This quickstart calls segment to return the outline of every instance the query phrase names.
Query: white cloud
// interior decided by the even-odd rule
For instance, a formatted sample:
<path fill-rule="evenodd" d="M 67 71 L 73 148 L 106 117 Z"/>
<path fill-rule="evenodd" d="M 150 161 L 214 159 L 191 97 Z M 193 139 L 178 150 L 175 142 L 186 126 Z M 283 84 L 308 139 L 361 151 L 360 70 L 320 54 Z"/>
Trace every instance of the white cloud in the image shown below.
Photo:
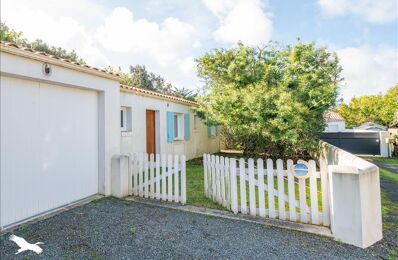
<path fill-rule="evenodd" d="M 102 44 L 102 46 L 109 50 L 122 53 L 139 54 L 145 53 L 158 61 L 161 65 L 167 65 L 175 59 L 179 57 L 181 52 L 195 48 L 199 43 L 193 37 L 195 31 L 192 25 L 180 21 L 179 19 L 172 17 L 167 18 L 161 23 L 151 22 L 145 19 L 134 20 L 133 14 L 128 8 L 115 8 L 109 16 L 105 18 L 104 24 L 100 26 L 96 33 L 96 40 Z"/>
<path fill-rule="evenodd" d="M 396 20 L 398 16 L 398 2 L 395 0 L 318 0 L 318 3 L 322 9 L 325 13 L 331 16 L 340 16 L 344 15 L 353 14 L 363 18 L 368 21 L 374 23 L 381 23 L 390 22 Z"/>
<path fill-rule="evenodd" d="M 258 0 L 204 0 L 206 7 L 220 20 L 220 26 L 213 34 L 215 39 L 219 42 L 230 44 L 235 44 L 239 41 L 249 45 L 257 45 L 265 43 L 271 39 L 273 25 L 269 14 L 265 13 L 264 8 L 264 3 Z"/>
<path fill-rule="evenodd" d="M 126 70 L 129 64 L 145 64 L 149 70 L 161 75 L 167 80 L 175 83 L 180 87 L 194 87 L 197 81 L 194 68 L 192 56 L 200 51 L 201 43 L 193 26 L 174 17 L 167 18 L 160 22 L 155 22 L 144 19 L 134 19 L 133 12 L 126 8 L 106 8 L 97 2 L 89 0 L 73 0 L 63 1 L 41 0 L 1 0 L 1 21 L 6 22 L 8 26 L 18 31 L 22 31 L 25 37 L 32 41 L 39 38 L 51 45 L 58 46 L 70 50 L 74 50 L 90 65 L 100 67 L 111 65 L 116 68 L 121 65 Z"/>
<path fill-rule="evenodd" d="M 337 51 L 343 70 L 342 74 L 345 79 L 343 83 L 344 85 L 341 90 L 341 95 L 345 101 L 349 101 L 353 96 L 372 95 L 386 92 L 385 91 L 389 88 L 398 83 L 398 49 L 388 48 L 380 48 L 376 50 L 372 50 L 367 47 L 362 47 L 358 48 L 346 48 L 338 50 Z"/>
<path fill-rule="evenodd" d="M 195 75 L 196 71 L 196 67 L 197 63 L 195 61 L 193 57 L 188 57 L 179 61 L 179 67 L 181 71 L 188 75 Z"/>
<path fill-rule="evenodd" d="M 88 32 L 86 27 L 79 23 L 75 17 L 69 16 L 73 12 L 75 16 L 79 16 L 79 12 L 73 11 L 65 5 L 54 6 L 53 2 L 44 1 L 40 0 L 39 7 L 32 4 L 33 1 L 14 1 L 2 0 L 1 17 L 2 22 L 6 22 L 8 26 L 18 31 L 22 31 L 29 40 L 41 39 L 50 45 L 63 47 L 68 50 L 76 50 L 79 56 L 83 58 L 87 63 L 102 67 L 106 66 L 109 62 L 108 60 L 95 45 Z M 93 12 L 99 14 L 94 10 L 100 10 L 83 0 L 80 4 L 86 8 L 92 8 Z M 73 0 L 72 3 L 78 4 Z"/>
<path fill-rule="evenodd" d="M 221 20 L 233 9 L 234 5 L 236 5 L 237 1 L 235 0 L 203 0 L 204 3 L 207 8 L 217 17 Z"/>

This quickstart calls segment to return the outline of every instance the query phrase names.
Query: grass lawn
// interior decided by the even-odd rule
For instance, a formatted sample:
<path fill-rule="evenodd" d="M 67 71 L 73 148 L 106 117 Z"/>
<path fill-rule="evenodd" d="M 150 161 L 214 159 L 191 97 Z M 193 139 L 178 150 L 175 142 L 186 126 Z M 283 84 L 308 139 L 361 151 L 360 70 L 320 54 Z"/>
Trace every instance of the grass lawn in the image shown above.
<path fill-rule="evenodd" d="M 384 239 L 386 239 L 388 247 L 387 250 L 389 253 L 389 259 L 398 259 L 398 247 L 397 243 L 398 239 L 398 203 L 394 203 L 390 198 L 387 192 L 382 190 L 381 193 L 382 207 L 383 227 L 383 231 Z M 395 240 L 395 245 L 390 242 Z M 398 189 L 398 182 L 397 187 Z"/>
<path fill-rule="evenodd" d="M 385 179 L 393 183 L 398 183 L 398 174 L 390 172 L 390 171 L 383 169 L 379 169 L 380 176 Z"/>
<path fill-rule="evenodd" d="M 381 191 L 382 208 L 383 224 L 383 233 L 388 245 L 389 259 L 398 259 L 398 203 L 393 201 L 390 196 L 392 190 L 386 190 L 382 188 Z M 390 183 L 391 184 L 387 186 L 391 189 L 398 190 L 398 175 L 387 170 L 380 169 L 380 177 L 382 181 Z M 390 241 L 395 241 L 394 243 Z"/>
<path fill-rule="evenodd" d="M 395 196 L 398 189 L 398 174 L 394 173 L 390 171 L 379 167 L 381 184 L 382 182 L 381 189 L 382 215 L 383 217 L 383 232 L 384 238 L 387 243 L 387 250 L 389 253 L 389 259 L 398 259 L 398 206 L 397 199 L 391 199 Z M 387 165 L 398 166 L 398 158 L 366 157 L 363 158 L 372 161 L 376 161 Z"/>
<path fill-rule="evenodd" d="M 209 199 L 205 197 L 204 190 L 204 185 L 203 166 L 201 165 L 199 160 L 195 159 L 194 160 L 188 161 L 186 167 L 186 177 L 187 193 L 186 191 L 187 197 L 187 204 L 197 206 L 210 208 L 217 209 L 225 209 L 225 208 Z"/>
<path fill-rule="evenodd" d="M 372 157 L 364 156 L 363 159 L 370 161 L 375 161 L 388 165 L 390 165 L 398 167 L 398 158 L 388 158 L 376 157 Z M 383 169 L 382 170 L 379 166 L 380 174 L 380 176 L 385 179 L 393 183 L 398 183 L 398 174 L 396 174 L 387 170 Z"/>
<path fill-rule="evenodd" d="M 187 190 L 187 204 L 204 207 L 216 209 L 220 209 L 227 210 L 226 208 L 214 202 L 210 199 L 206 198 L 204 194 L 204 181 L 202 159 L 195 159 L 187 162 L 186 174 Z M 322 210 L 322 201 L 321 184 L 318 178 L 318 207 L 321 212 Z M 310 200 L 310 195 L 309 180 L 307 180 L 306 190 L 307 204 L 309 206 L 311 205 Z M 240 194 L 240 179 L 241 178 L 237 177 L 237 181 L 238 205 L 242 204 L 241 203 Z M 246 181 L 246 200 L 247 208 L 249 208 L 249 185 Z M 299 187 L 298 183 L 295 183 L 295 196 L 296 200 L 299 200 Z M 258 191 L 258 186 L 255 186 L 256 202 L 256 207 L 259 208 Z M 265 207 L 268 208 L 268 193 L 264 192 L 264 197 Z M 279 206 L 278 197 L 274 196 L 275 206 L 276 211 Z M 286 179 L 284 182 L 284 190 L 286 194 L 288 190 L 288 184 Z M 285 201 L 285 209 L 288 213 L 289 209 L 289 205 L 288 201 Z M 274 189 L 278 189 L 277 179 L 275 177 L 274 184 Z M 265 175 L 264 182 L 267 185 L 267 179 Z M 300 212 L 298 208 L 296 208 L 296 212 Z"/>
<path fill-rule="evenodd" d="M 365 158 L 370 159 L 381 162 L 382 163 L 389 164 L 394 166 L 398 166 L 398 158 L 390 158 L 374 157 L 367 157 Z"/>

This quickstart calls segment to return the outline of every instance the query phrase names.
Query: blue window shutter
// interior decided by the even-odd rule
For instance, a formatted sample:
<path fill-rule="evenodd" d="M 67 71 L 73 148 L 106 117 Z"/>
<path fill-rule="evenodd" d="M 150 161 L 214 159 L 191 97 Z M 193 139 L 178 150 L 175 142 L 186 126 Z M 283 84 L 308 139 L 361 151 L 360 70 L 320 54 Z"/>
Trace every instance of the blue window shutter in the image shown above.
<path fill-rule="evenodd" d="M 219 136 L 220 134 L 220 126 L 218 125 L 216 125 L 216 136 Z"/>
<path fill-rule="evenodd" d="M 190 115 L 189 113 L 185 113 L 184 116 L 184 138 L 185 140 L 189 140 L 190 138 Z"/>
<path fill-rule="evenodd" d="M 173 112 L 167 112 L 167 141 L 168 143 L 172 143 L 174 139 L 174 132 L 173 115 L 174 117 Z"/>
<path fill-rule="evenodd" d="M 211 125 L 209 121 L 207 123 L 207 129 L 208 137 L 211 137 Z"/>

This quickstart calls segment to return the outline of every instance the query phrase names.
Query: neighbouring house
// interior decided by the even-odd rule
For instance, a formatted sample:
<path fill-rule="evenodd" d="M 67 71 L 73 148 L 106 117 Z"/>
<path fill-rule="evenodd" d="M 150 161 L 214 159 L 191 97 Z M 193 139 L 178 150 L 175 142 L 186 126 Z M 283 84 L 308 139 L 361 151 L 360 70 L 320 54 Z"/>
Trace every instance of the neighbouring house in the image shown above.
<path fill-rule="evenodd" d="M 1 74 L 0 99 L 0 230 L 53 211 L 80 200 L 96 194 L 111 195 L 111 158 L 119 154 L 136 152 L 186 154 L 187 159 L 198 157 L 205 153 L 213 153 L 219 150 L 219 131 L 217 127 L 208 125 L 194 114 L 192 110 L 197 104 L 191 101 L 138 88 L 121 85 L 119 75 L 82 64 L 58 58 L 9 43 L 0 43 L 0 70 Z"/>
<path fill-rule="evenodd" d="M 377 131 L 387 131 L 388 128 L 385 126 L 380 125 L 372 122 L 367 122 L 357 127 L 354 127 L 354 130 L 360 130 Z"/>
<path fill-rule="evenodd" d="M 324 132 L 340 132 L 345 131 L 345 121 L 343 117 L 339 114 L 335 112 L 331 111 L 329 111 L 324 114 L 324 119 L 326 123 L 326 126 Z"/>
<path fill-rule="evenodd" d="M 327 142 L 351 153 L 365 155 L 379 155 L 383 157 L 388 157 L 390 153 L 388 142 L 388 133 L 384 127 L 376 124 L 366 123 L 357 128 L 351 129 L 345 128 L 345 121 L 342 116 L 337 113 L 332 111 L 329 111 L 323 115 L 326 125 L 324 132 L 321 139 Z"/>

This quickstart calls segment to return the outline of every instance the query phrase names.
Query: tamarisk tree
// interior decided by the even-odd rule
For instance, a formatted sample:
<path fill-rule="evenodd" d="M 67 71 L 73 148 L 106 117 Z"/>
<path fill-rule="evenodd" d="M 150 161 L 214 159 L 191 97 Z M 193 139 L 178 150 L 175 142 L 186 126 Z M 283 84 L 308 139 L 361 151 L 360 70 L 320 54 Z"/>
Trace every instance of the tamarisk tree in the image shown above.
<path fill-rule="evenodd" d="M 316 152 L 319 146 L 319 139 L 325 127 L 323 116 L 325 112 L 335 105 L 337 96 L 341 70 L 336 54 L 330 52 L 326 49 L 318 47 L 314 43 L 306 44 L 300 42 L 293 46 L 282 47 L 276 44 L 271 43 L 262 48 L 249 47 L 240 43 L 236 48 L 228 49 L 217 49 L 210 52 L 198 59 L 198 75 L 205 81 L 208 91 L 200 100 L 202 106 L 198 109 L 198 113 L 206 116 L 210 122 L 216 122 L 224 128 L 238 148 L 243 149 L 246 154 L 252 154 L 284 158 L 288 157 L 307 156 L 311 153 Z"/>

